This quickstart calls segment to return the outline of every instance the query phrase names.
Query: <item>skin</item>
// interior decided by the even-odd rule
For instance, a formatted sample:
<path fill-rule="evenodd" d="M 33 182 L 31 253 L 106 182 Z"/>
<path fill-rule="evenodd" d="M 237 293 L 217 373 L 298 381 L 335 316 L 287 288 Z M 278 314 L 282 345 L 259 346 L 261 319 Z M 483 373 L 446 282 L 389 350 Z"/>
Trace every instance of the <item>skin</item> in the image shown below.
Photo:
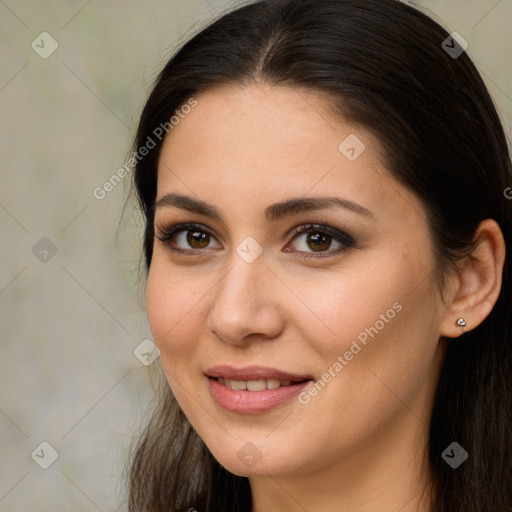
<path fill-rule="evenodd" d="M 170 192 L 187 195 L 213 204 L 225 218 L 223 222 L 167 205 L 156 208 L 155 232 L 182 222 L 198 222 L 214 234 L 202 245 L 189 246 L 182 231 L 173 243 L 200 256 L 173 253 L 167 244 L 156 239 L 147 284 L 148 319 L 169 385 L 188 419 L 218 461 L 231 472 L 249 477 L 253 496 L 253 511 L 367 512 L 429 510 L 428 501 L 419 499 L 430 474 L 424 462 L 428 420 L 444 352 L 443 336 L 455 338 L 464 332 L 454 324 L 461 315 L 467 321 L 466 331 L 475 327 L 490 313 L 499 293 L 504 255 L 504 240 L 494 220 L 481 223 L 476 257 L 462 261 L 458 270 L 448 276 L 442 298 L 434 271 L 434 254 L 423 203 L 411 192 L 397 183 L 386 170 L 379 141 L 366 130 L 334 115 L 326 100 L 315 92 L 257 83 L 246 87 L 218 87 L 196 96 L 198 105 L 166 136 L 159 161 L 157 201 Z M 311 374 L 318 380 L 349 349 L 353 341 L 398 302 L 403 308 L 305 405 L 294 399 L 264 413 L 247 415 L 225 411 L 211 397 L 204 371 L 217 364 L 267 366 L 295 373 Z M 301 196 L 338 196 L 366 207 L 372 215 L 363 215 L 341 208 L 298 213 L 269 224 L 262 212 L 270 204 Z M 326 224 L 353 236 L 356 245 L 334 255 L 340 244 L 331 238 L 319 253 L 303 233 L 291 238 L 292 227 L 310 223 Z M 358 158 L 350 162 L 337 148 L 349 134 L 355 134 L 367 147 Z M 264 252 L 249 264 L 235 250 L 248 235 L 254 238 Z M 256 446 L 261 458 L 249 468 L 236 454 L 247 442 Z M 315 259 L 300 259 L 300 252 L 323 256 Z"/>

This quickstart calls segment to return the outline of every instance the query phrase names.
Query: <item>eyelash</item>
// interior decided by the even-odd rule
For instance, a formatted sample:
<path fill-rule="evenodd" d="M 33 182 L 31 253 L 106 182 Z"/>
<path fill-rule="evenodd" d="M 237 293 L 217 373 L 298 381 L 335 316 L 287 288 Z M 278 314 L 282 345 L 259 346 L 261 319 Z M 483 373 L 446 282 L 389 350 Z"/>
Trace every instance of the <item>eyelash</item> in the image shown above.
<path fill-rule="evenodd" d="M 327 257 L 342 253 L 351 247 L 355 246 L 355 242 L 353 238 L 345 233 L 329 226 L 325 224 L 307 224 L 296 227 L 292 230 L 290 242 L 294 241 L 300 235 L 312 233 L 324 234 L 343 245 L 334 251 L 327 251 L 316 253 L 310 253 L 303 251 L 296 251 L 301 259 L 310 259 Z M 178 233 L 184 231 L 192 231 L 207 234 L 212 237 L 215 237 L 210 231 L 200 224 L 192 223 L 183 223 L 158 229 L 158 234 L 154 236 L 167 246 L 171 251 L 192 256 L 197 256 L 205 249 L 182 249 L 174 246 L 171 242 L 172 238 Z"/>

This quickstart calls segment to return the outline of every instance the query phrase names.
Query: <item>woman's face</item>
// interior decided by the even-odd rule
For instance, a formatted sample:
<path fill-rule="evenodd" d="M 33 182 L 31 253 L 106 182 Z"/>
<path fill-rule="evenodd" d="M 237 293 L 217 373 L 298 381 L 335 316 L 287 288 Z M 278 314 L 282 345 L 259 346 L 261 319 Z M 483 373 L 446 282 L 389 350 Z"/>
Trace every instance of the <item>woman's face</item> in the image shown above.
<path fill-rule="evenodd" d="M 188 419 L 218 461 L 233 473 L 249 476 L 292 476 L 339 466 L 355 457 L 361 461 L 414 441 L 417 448 L 426 442 L 426 426 L 442 357 L 438 340 L 444 311 L 433 273 L 433 251 L 422 203 L 405 188 L 398 184 L 385 169 L 379 142 L 363 128 L 333 117 L 333 110 L 314 92 L 259 84 L 240 88 L 217 88 L 196 96 L 197 105 L 166 135 L 159 162 L 154 249 L 147 286 L 147 306 L 149 322 L 170 387 Z M 199 224 L 170 235 L 171 227 L 183 223 Z M 193 201 L 207 203 L 208 209 L 194 212 Z M 180 208 L 173 194 L 190 198 Z M 334 198 L 317 204 L 318 198 Z M 303 225 L 307 231 L 295 233 Z"/>

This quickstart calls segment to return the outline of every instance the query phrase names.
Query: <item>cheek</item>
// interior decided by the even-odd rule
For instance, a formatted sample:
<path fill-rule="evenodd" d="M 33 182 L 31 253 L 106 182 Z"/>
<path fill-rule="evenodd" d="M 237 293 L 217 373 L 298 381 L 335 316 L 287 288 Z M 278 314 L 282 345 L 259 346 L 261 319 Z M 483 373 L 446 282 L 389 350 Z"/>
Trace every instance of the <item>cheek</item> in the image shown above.
<path fill-rule="evenodd" d="M 438 347 L 434 304 L 428 284 L 423 284 L 411 293 L 405 291 L 379 295 L 374 288 L 374 295 L 366 304 L 358 300 L 352 303 L 353 308 L 362 308 L 355 323 L 349 313 L 345 317 L 351 332 L 329 356 L 329 367 L 341 355 L 341 368 L 330 391 L 333 407 L 342 410 L 357 411 L 361 429 L 373 429 L 372 424 L 383 422 L 409 407 L 417 416 L 422 414 L 422 401 L 434 375 L 434 363 Z"/>
<path fill-rule="evenodd" d="M 375 332 L 375 326 L 380 333 L 387 330 L 390 325 L 398 320 L 400 305 L 396 303 L 402 301 L 404 293 L 400 284 L 407 281 L 398 270 L 385 265 L 379 270 L 372 271 L 362 263 L 361 269 L 342 270 L 322 273 L 315 271 L 307 276 L 303 273 L 295 277 L 294 281 L 286 280 L 289 286 L 300 300 L 291 297 L 294 313 L 289 309 L 296 325 L 301 325 L 303 330 L 303 338 L 326 362 L 349 349 L 353 340 L 371 338 L 367 331 Z"/>
<path fill-rule="evenodd" d="M 149 324 L 156 344 L 160 350 L 162 362 L 167 366 L 172 363 L 173 368 L 179 366 L 179 361 L 189 357 L 191 352 L 197 344 L 199 330 L 202 324 L 197 320 L 201 298 L 207 293 L 208 289 L 207 283 L 203 286 L 196 280 L 187 278 L 185 273 L 170 268 L 160 263 L 157 256 L 152 263 L 149 272 L 146 293 L 146 305 Z"/>
<path fill-rule="evenodd" d="M 311 287 L 312 280 L 304 277 L 300 282 L 298 277 L 294 284 L 297 294 L 308 307 L 304 309 L 303 336 L 323 362 L 323 368 L 319 365 L 320 371 L 335 373 L 336 377 L 331 379 L 334 402 L 345 405 L 349 403 L 366 403 L 375 410 L 393 395 L 386 385 L 398 393 L 413 394 L 425 380 L 431 371 L 437 345 L 437 320 L 435 309 L 436 301 L 426 269 L 430 269 L 430 262 L 420 256 L 401 258 L 396 253 L 391 257 L 373 258 L 373 265 L 367 265 L 363 260 L 349 272 L 340 272 L 340 277 L 333 281 L 332 274 L 317 275 Z"/>

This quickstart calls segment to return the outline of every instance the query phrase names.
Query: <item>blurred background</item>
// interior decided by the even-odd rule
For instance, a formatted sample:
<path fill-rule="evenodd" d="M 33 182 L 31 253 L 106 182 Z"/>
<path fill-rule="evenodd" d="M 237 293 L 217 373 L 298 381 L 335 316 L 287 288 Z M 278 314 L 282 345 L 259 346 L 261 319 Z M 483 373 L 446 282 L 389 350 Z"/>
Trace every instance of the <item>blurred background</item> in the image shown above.
<path fill-rule="evenodd" d="M 0 128 L 1 132 L 0 209 L 0 479 L 0 512 L 127 511 L 124 472 L 129 444 L 140 431 L 152 393 L 149 371 L 158 364 L 144 310 L 144 280 L 139 265 L 141 254 L 141 221 L 127 200 L 130 176 L 111 186 L 105 184 L 127 160 L 137 121 L 151 83 L 168 58 L 183 42 L 228 9 L 243 2 L 223 0 L 0 0 Z M 425 0 L 411 3 L 450 30 L 460 33 L 469 44 L 467 51 L 479 69 L 495 101 L 510 138 L 512 122 L 512 0 Z"/>

